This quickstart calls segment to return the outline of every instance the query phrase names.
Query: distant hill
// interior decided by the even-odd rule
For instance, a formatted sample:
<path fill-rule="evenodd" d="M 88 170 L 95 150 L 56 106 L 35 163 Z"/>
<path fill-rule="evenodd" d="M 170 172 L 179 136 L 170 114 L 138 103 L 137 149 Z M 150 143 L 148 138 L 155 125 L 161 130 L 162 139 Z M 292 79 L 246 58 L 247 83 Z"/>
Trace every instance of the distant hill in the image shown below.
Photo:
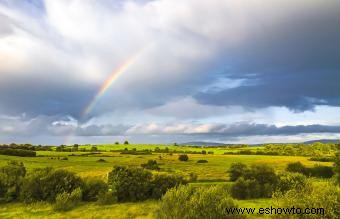
<path fill-rule="evenodd" d="M 340 139 L 321 139 L 317 140 L 314 140 L 302 142 L 305 144 L 312 144 L 317 142 L 324 143 L 340 143 Z"/>
<path fill-rule="evenodd" d="M 223 143 L 211 142 L 198 141 L 196 142 L 189 142 L 181 143 L 178 145 L 185 146 L 223 146 L 228 145 Z"/>

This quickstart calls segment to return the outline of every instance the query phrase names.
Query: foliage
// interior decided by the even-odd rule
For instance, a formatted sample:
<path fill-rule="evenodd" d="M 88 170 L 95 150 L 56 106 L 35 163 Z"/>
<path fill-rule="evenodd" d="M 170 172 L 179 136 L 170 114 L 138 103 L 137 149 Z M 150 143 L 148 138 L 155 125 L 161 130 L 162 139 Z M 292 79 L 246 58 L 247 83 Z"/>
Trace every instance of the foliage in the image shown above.
<path fill-rule="evenodd" d="M 180 157 L 178 159 L 181 161 L 188 161 L 189 159 L 188 155 L 186 154 L 182 154 L 178 156 Z"/>
<path fill-rule="evenodd" d="M 306 218 L 310 219 L 317 218 L 322 218 L 337 219 L 340 214 L 339 210 L 340 196 L 340 187 L 334 185 L 330 183 L 311 183 L 309 180 L 303 188 L 297 188 L 290 190 L 284 194 L 279 192 L 274 194 L 274 207 L 287 208 L 291 208 L 292 206 L 303 209 L 308 208 L 324 208 L 324 215 L 316 214 L 309 214 L 289 215 L 293 218 Z M 276 215 L 274 216 L 277 218 L 286 218 L 286 215 Z"/>
<path fill-rule="evenodd" d="M 154 175 L 150 172 L 141 168 L 131 167 L 116 166 L 109 174 L 108 183 L 110 188 L 115 193 L 117 197 L 117 201 L 122 202 L 130 201 L 134 202 L 137 201 L 141 201 L 152 198 L 157 199 L 161 198 L 162 194 L 163 196 L 167 190 L 178 185 L 187 183 L 182 176 L 159 174 Z"/>
<path fill-rule="evenodd" d="M 206 160 L 198 160 L 197 163 L 208 163 L 208 161 Z"/>
<path fill-rule="evenodd" d="M 0 154 L 5 155 L 13 156 L 28 157 L 34 157 L 36 156 L 36 152 L 35 151 L 19 149 L 6 148 L 4 149 L 0 148 Z"/>
<path fill-rule="evenodd" d="M 340 185 L 340 153 L 339 151 L 336 155 L 334 166 L 334 171 L 336 174 L 336 179 L 339 185 Z"/>
<path fill-rule="evenodd" d="M 89 179 L 85 179 L 82 188 L 82 195 L 83 193 L 82 200 L 85 201 L 97 201 L 98 199 L 98 195 L 104 193 L 108 191 L 108 187 L 106 183 L 104 181 L 97 179 L 91 179 L 87 178 Z"/>
<path fill-rule="evenodd" d="M 25 203 L 29 203 L 39 201 L 43 201 L 54 202 L 57 195 L 65 192 L 70 193 L 75 189 L 82 186 L 82 182 L 81 178 L 77 176 L 73 173 L 65 170 L 55 170 L 51 168 L 44 168 L 40 169 L 35 169 L 29 176 L 25 178 L 23 185 L 22 184 L 21 198 Z"/>
<path fill-rule="evenodd" d="M 294 162 L 296 163 L 292 163 L 288 164 L 286 170 L 290 172 L 294 172 L 303 174 L 307 176 L 310 176 L 322 178 L 331 178 L 334 174 L 333 168 L 331 167 L 326 166 L 316 165 L 313 167 L 312 168 L 306 167 L 300 162 Z"/>
<path fill-rule="evenodd" d="M 98 195 L 98 201 L 97 199 L 98 204 L 105 205 L 109 205 L 117 202 L 117 198 L 115 193 L 111 191 L 107 191 L 103 192 L 100 192 Z"/>
<path fill-rule="evenodd" d="M 79 204 L 82 198 L 82 192 L 80 188 L 76 188 L 76 189 L 71 192 L 72 193 L 65 192 L 61 193 L 56 196 L 56 201 L 54 205 L 54 210 L 59 211 L 67 211 L 72 209 Z"/>
<path fill-rule="evenodd" d="M 122 166 L 117 166 L 108 174 L 108 181 L 109 187 L 116 192 L 118 202 L 133 201 L 140 201 L 145 200 L 150 196 L 151 190 L 150 186 L 152 178 L 151 172 L 145 170 L 140 168 L 130 168 Z"/>
<path fill-rule="evenodd" d="M 168 191 L 163 197 L 156 211 L 156 218 L 161 219 L 176 219 L 180 218 L 187 219 L 199 219 L 203 218 L 210 219 L 226 219 L 231 218 L 235 219 L 240 218 L 245 218 L 245 216 L 239 215 L 230 215 L 226 212 L 225 208 L 232 208 L 237 206 L 233 200 L 226 191 L 226 189 L 220 186 L 203 187 L 195 188 L 192 186 L 179 186 L 181 187 L 174 188 Z"/>
<path fill-rule="evenodd" d="M 148 160 L 148 162 L 143 164 L 141 164 L 141 168 L 142 167 L 146 169 L 155 170 L 160 170 L 159 164 L 158 164 L 156 160 Z"/>
<path fill-rule="evenodd" d="M 277 187 L 277 191 L 284 193 L 290 190 L 295 189 L 302 189 L 305 187 L 307 180 L 306 176 L 302 174 L 298 173 L 295 173 L 287 172 L 280 176 L 280 178 Z"/>
<path fill-rule="evenodd" d="M 233 184 L 231 188 L 232 196 L 239 199 L 260 198 L 269 198 L 272 194 L 276 187 L 279 179 L 277 175 L 275 174 L 274 169 L 266 165 L 253 165 L 249 168 L 245 167 L 239 164 L 233 166 L 233 170 L 244 170 L 235 173 L 242 174 L 237 179 L 237 181 Z"/>
<path fill-rule="evenodd" d="M 158 199 L 159 199 L 170 189 L 174 187 L 176 187 L 182 184 L 186 184 L 187 183 L 182 176 L 177 175 L 161 174 L 157 174 L 156 176 L 155 174 L 151 183 L 151 188 L 152 192 L 151 194 L 151 198 Z"/>
<path fill-rule="evenodd" d="M 15 200 L 19 197 L 20 193 L 20 188 L 23 182 L 23 180 L 26 174 L 26 169 L 22 162 L 13 161 L 9 161 L 6 166 L 1 167 L 0 170 L 0 201 L 2 200 L 8 202 Z"/>
<path fill-rule="evenodd" d="M 237 179 L 245 174 L 247 170 L 247 166 L 245 164 L 241 163 L 237 162 L 239 163 L 232 163 L 229 169 L 229 176 L 231 181 L 236 181 Z"/>

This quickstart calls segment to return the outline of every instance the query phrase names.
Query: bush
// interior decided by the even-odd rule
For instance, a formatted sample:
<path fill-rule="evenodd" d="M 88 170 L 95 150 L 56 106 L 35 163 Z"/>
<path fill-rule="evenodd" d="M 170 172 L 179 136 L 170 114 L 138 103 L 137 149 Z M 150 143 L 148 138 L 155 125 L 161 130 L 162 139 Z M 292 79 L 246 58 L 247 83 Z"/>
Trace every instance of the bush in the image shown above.
<path fill-rule="evenodd" d="M 181 161 L 188 161 L 189 159 L 188 155 L 184 154 L 181 155 L 180 154 L 178 159 Z"/>
<path fill-rule="evenodd" d="M 340 186 L 340 152 L 339 152 L 336 154 L 334 166 L 334 171 L 336 174 L 336 180 Z"/>
<path fill-rule="evenodd" d="M 117 166 L 109 173 L 109 177 L 108 181 L 109 187 L 117 197 L 117 201 L 121 202 L 132 201 L 141 201 L 152 198 L 159 199 L 169 189 L 177 186 L 186 183 L 182 176 L 158 174 L 153 176 L 152 173 L 146 170 L 140 168 L 132 167 L 131 168 L 125 167 Z"/>
<path fill-rule="evenodd" d="M 85 179 L 82 188 L 83 193 L 82 200 L 85 201 L 97 201 L 98 199 L 98 195 L 104 193 L 108 191 L 108 186 L 104 181 L 97 179 Z"/>
<path fill-rule="evenodd" d="M 81 178 L 77 176 L 73 173 L 65 170 L 55 170 L 51 168 L 43 168 L 41 169 L 35 169 L 23 182 L 21 194 L 21 198 L 25 203 L 29 203 L 39 201 L 43 201 L 54 202 L 56 198 L 57 194 L 68 193 L 72 193 L 73 190 L 82 186 L 82 182 Z"/>
<path fill-rule="evenodd" d="M 70 193 L 64 192 L 56 196 L 56 201 L 54 205 L 54 210 L 57 211 L 67 211 L 72 209 L 79 204 L 82 198 L 82 192 L 80 188 L 77 188 Z"/>
<path fill-rule="evenodd" d="M 141 168 L 142 167 L 146 169 L 155 170 L 160 170 L 160 168 L 156 160 L 148 160 L 148 162 L 143 164 L 141 164 Z"/>
<path fill-rule="evenodd" d="M 102 159 L 98 159 L 97 162 L 106 162 L 106 160 L 101 158 Z"/>
<path fill-rule="evenodd" d="M 242 218 L 246 217 L 242 215 L 235 215 L 227 214 L 226 208 L 233 208 L 238 207 L 223 187 L 219 186 L 203 187 L 195 188 L 192 186 L 180 186 L 180 187 L 171 189 L 164 195 L 156 211 L 155 215 L 157 219 L 176 219 L 180 218 L 195 219 L 207 218 L 208 219 L 226 219 L 231 218 L 235 219 Z"/>
<path fill-rule="evenodd" d="M 245 164 L 241 163 L 232 163 L 230 167 L 229 172 L 230 179 L 231 181 L 235 181 L 240 177 L 245 175 L 247 170 L 248 170 L 247 166 Z"/>
<path fill-rule="evenodd" d="M 109 205 L 117 202 L 117 197 L 115 193 L 111 191 L 108 191 L 104 192 L 100 192 L 98 195 L 98 204 L 105 205 Z"/>
<path fill-rule="evenodd" d="M 286 171 L 291 172 L 295 172 L 300 173 L 306 175 L 308 175 L 308 171 L 306 167 L 300 162 L 295 162 L 293 163 L 289 163 L 286 168 Z"/>
<path fill-rule="evenodd" d="M 29 157 L 34 157 L 36 156 L 36 152 L 35 151 L 20 149 L 2 148 L 0 148 L 0 154 L 5 155 L 12 156 Z"/>
<path fill-rule="evenodd" d="M 145 170 L 140 168 L 129 168 L 121 166 L 117 166 L 109 173 L 108 178 L 108 183 L 112 190 L 116 192 L 117 200 L 121 202 L 130 201 L 140 201 L 145 200 L 150 197 L 151 192 L 150 183 L 151 185 L 152 176 L 151 172 Z"/>
<path fill-rule="evenodd" d="M 333 168 L 331 167 L 326 166 L 316 165 L 312 168 L 305 167 L 304 165 L 299 162 L 294 162 L 296 163 L 292 163 L 288 164 L 286 170 L 290 172 L 295 172 L 303 174 L 307 176 L 310 176 L 322 178 L 331 178 L 334 174 Z"/>
<path fill-rule="evenodd" d="M 233 165 L 233 169 L 237 176 L 241 175 L 241 177 L 238 177 L 237 181 L 233 184 L 231 188 L 232 196 L 239 199 L 260 198 L 269 198 L 272 194 L 276 187 L 279 179 L 272 168 L 266 165 L 254 165 L 249 169 L 245 166 L 239 164 Z M 244 170 L 245 171 L 239 171 L 237 170 Z"/>
<path fill-rule="evenodd" d="M 274 207 L 279 208 L 291 208 L 292 206 L 303 209 L 308 208 L 324 208 L 324 215 L 316 214 L 301 215 L 297 215 L 293 218 L 303 218 L 314 219 L 321 218 L 337 219 L 340 214 L 339 210 L 340 196 L 340 187 L 337 186 L 330 183 L 313 183 L 308 180 L 304 188 L 298 188 L 290 190 L 284 194 L 280 193 L 274 193 Z M 276 213 L 275 218 L 288 218 L 284 214 L 280 215 Z"/>
<path fill-rule="evenodd" d="M 311 175 L 312 176 L 322 178 L 331 178 L 334 174 L 333 169 L 332 167 L 317 165 L 314 166 L 314 167 L 310 169 Z"/>
<path fill-rule="evenodd" d="M 197 163 L 208 163 L 208 161 L 206 160 L 198 160 Z"/>
<path fill-rule="evenodd" d="M 22 185 L 24 177 L 25 177 L 26 173 L 26 169 L 23 164 L 22 162 L 13 161 L 9 161 L 6 166 L 1 167 L 0 170 L 0 201 L 4 201 L 8 202 L 16 200 L 19 197 L 20 193 L 20 189 Z"/>
<path fill-rule="evenodd" d="M 283 175 L 281 175 L 278 183 L 277 190 L 280 192 L 284 193 L 288 191 L 288 190 L 297 189 L 302 189 L 305 187 L 307 179 L 305 175 L 298 173 L 292 173 L 288 172 Z"/>
<path fill-rule="evenodd" d="M 151 194 L 151 198 L 158 199 L 159 199 L 170 189 L 178 186 L 182 184 L 186 184 L 187 183 L 182 176 L 171 175 L 163 174 L 158 174 L 153 177 L 151 188 L 152 192 Z"/>

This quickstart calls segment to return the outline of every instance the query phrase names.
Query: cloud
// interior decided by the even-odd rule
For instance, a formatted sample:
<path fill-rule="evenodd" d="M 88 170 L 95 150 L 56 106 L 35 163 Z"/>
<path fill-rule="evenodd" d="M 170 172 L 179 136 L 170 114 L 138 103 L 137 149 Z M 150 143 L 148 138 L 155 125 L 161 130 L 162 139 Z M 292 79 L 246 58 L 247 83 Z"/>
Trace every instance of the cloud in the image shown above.
<path fill-rule="evenodd" d="M 215 134 L 228 136 L 261 135 L 273 135 L 322 132 L 322 128 L 335 134 L 337 125 L 329 126 L 329 118 L 316 120 L 320 127 L 302 119 L 294 126 L 275 127 L 275 109 L 290 109 L 296 116 L 286 113 L 280 123 L 289 118 L 295 118 L 306 110 L 317 110 L 321 106 L 340 106 L 340 92 L 338 84 L 340 80 L 340 56 L 339 52 L 340 42 L 340 2 L 336 0 L 280 0 L 269 3 L 263 0 L 239 1 L 222 0 L 200 1 L 195 0 L 175 1 L 171 0 L 137 1 L 46 0 L 42 1 L 36 0 L 19 4 L 14 1 L 1 1 L 0 6 L 0 106 L 0 115 L 6 115 L 0 128 L 2 136 L 18 134 L 27 136 L 46 135 L 59 136 L 73 134 L 81 136 L 103 136 L 132 134 L 136 135 L 158 133 L 162 135 L 193 134 Z M 101 86 L 115 69 L 140 51 L 144 51 L 112 85 L 97 103 L 92 112 L 85 118 L 80 114 L 94 97 Z M 267 112 L 273 113 L 267 119 L 263 118 Z M 339 110 L 332 110 L 334 115 Z"/>

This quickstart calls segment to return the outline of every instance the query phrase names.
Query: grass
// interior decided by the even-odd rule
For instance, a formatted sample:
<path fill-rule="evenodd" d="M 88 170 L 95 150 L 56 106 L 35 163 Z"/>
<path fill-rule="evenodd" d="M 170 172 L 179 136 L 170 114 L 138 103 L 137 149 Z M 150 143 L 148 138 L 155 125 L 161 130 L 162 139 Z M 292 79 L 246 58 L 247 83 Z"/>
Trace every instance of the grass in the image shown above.
<path fill-rule="evenodd" d="M 107 173 L 116 165 L 139 166 L 151 159 L 156 160 L 160 165 L 162 171 L 182 174 L 187 176 L 191 173 L 198 175 L 198 182 L 192 183 L 196 186 L 208 186 L 214 184 L 224 184 L 229 185 L 227 171 L 232 163 L 237 162 L 241 162 L 249 165 L 258 163 L 271 165 L 278 172 L 282 172 L 288 163 L 300 161 L 307 166 L 312 166 L 316 164 L 331 166 L 332 162 L 326 162 L 308 161 L 309 157 L 293 156 L 244 155 L 224 155 L 224 151 L 236 151 L 240 149 L 212 148 L 204 148 L 208 152 L 211 151 L 215 154 L 188 154 L 190 161 L 184 162 L 178 160 L 178 154 L 156 153 L 149 155 L 139 155 L 121 154 L 118 152 L 110 152 L 110 150 L 121 150 L 125 148 L 131 149 L 136 148 L 140 150 L 146 149 L 153 150 L 157 147 L 161 149 L 167 147 L 172 150 L 194 151 L 201 152 L 203 148 L 197 147 L 167 146 L 165 145 L 98 145 L 97 148 L 103 151 L 99 154 L 95 154 L 84 156 L 90 152 L 71 152 L 37 151 L 37 157 L 20 157 L 0 155 L 0 166 L 4 165 L 9 161 L 14 160 L 23 162 L 29 173 L 33 168 L 51 167 L 73 171 L 82 177 L 90 177 L 106 179 Z M 156 200 L 137 203 L 126 203 L 103 206 L 92 203 L 83 203 L 76 208 L 70 211 L 61 213 L 55 212 L 50 204 L 43 203 L 39 203 L 31 205 L 25 205 L 21 203 L 0 204 L 0 218 L 153 218 L 153 212 L 157 204 Z M 240 207 L 248 207 L 265 208 L 271 206 L 271 199 L 258 199 L 254 200 L 242 200 L 237 201 Z M 198 160 L 207 160 L 209 163 L 197 163 Z M 261 149 L 261 147 L 250 147 L 249 149 L 254 150 Z M 90 146 L 80 146 L 79 148 L 85 147 L 89 150 Z M 105 162 L 98 162 L 99 158 L 105 160 Z M 62 157 L 67 157 L 69 160 L 61 160 Z"/>
<path fill-rule="evenodd" d="M 124 219 L 137 218 L 153 218 L 153 211 L 157 204 L 155 201 L 145 201 L 147 202 L 131 203 L 123 203 L 104 206 L 91 203 L 83 203 L 76 208 L 70 211 L 59 213 L 54 211 L 52 204 L 43 203 L 39 203 L 28 205 L 23 204 L 19 203 L 4 204 L 0 205 L 0 218 L 4 219 L 17 218 L 15 219 L 42 218 L 50 219 L 57 218 L 75 218 L 94 219 L 98 218 L 103 219 L 120 218 Z"/>

